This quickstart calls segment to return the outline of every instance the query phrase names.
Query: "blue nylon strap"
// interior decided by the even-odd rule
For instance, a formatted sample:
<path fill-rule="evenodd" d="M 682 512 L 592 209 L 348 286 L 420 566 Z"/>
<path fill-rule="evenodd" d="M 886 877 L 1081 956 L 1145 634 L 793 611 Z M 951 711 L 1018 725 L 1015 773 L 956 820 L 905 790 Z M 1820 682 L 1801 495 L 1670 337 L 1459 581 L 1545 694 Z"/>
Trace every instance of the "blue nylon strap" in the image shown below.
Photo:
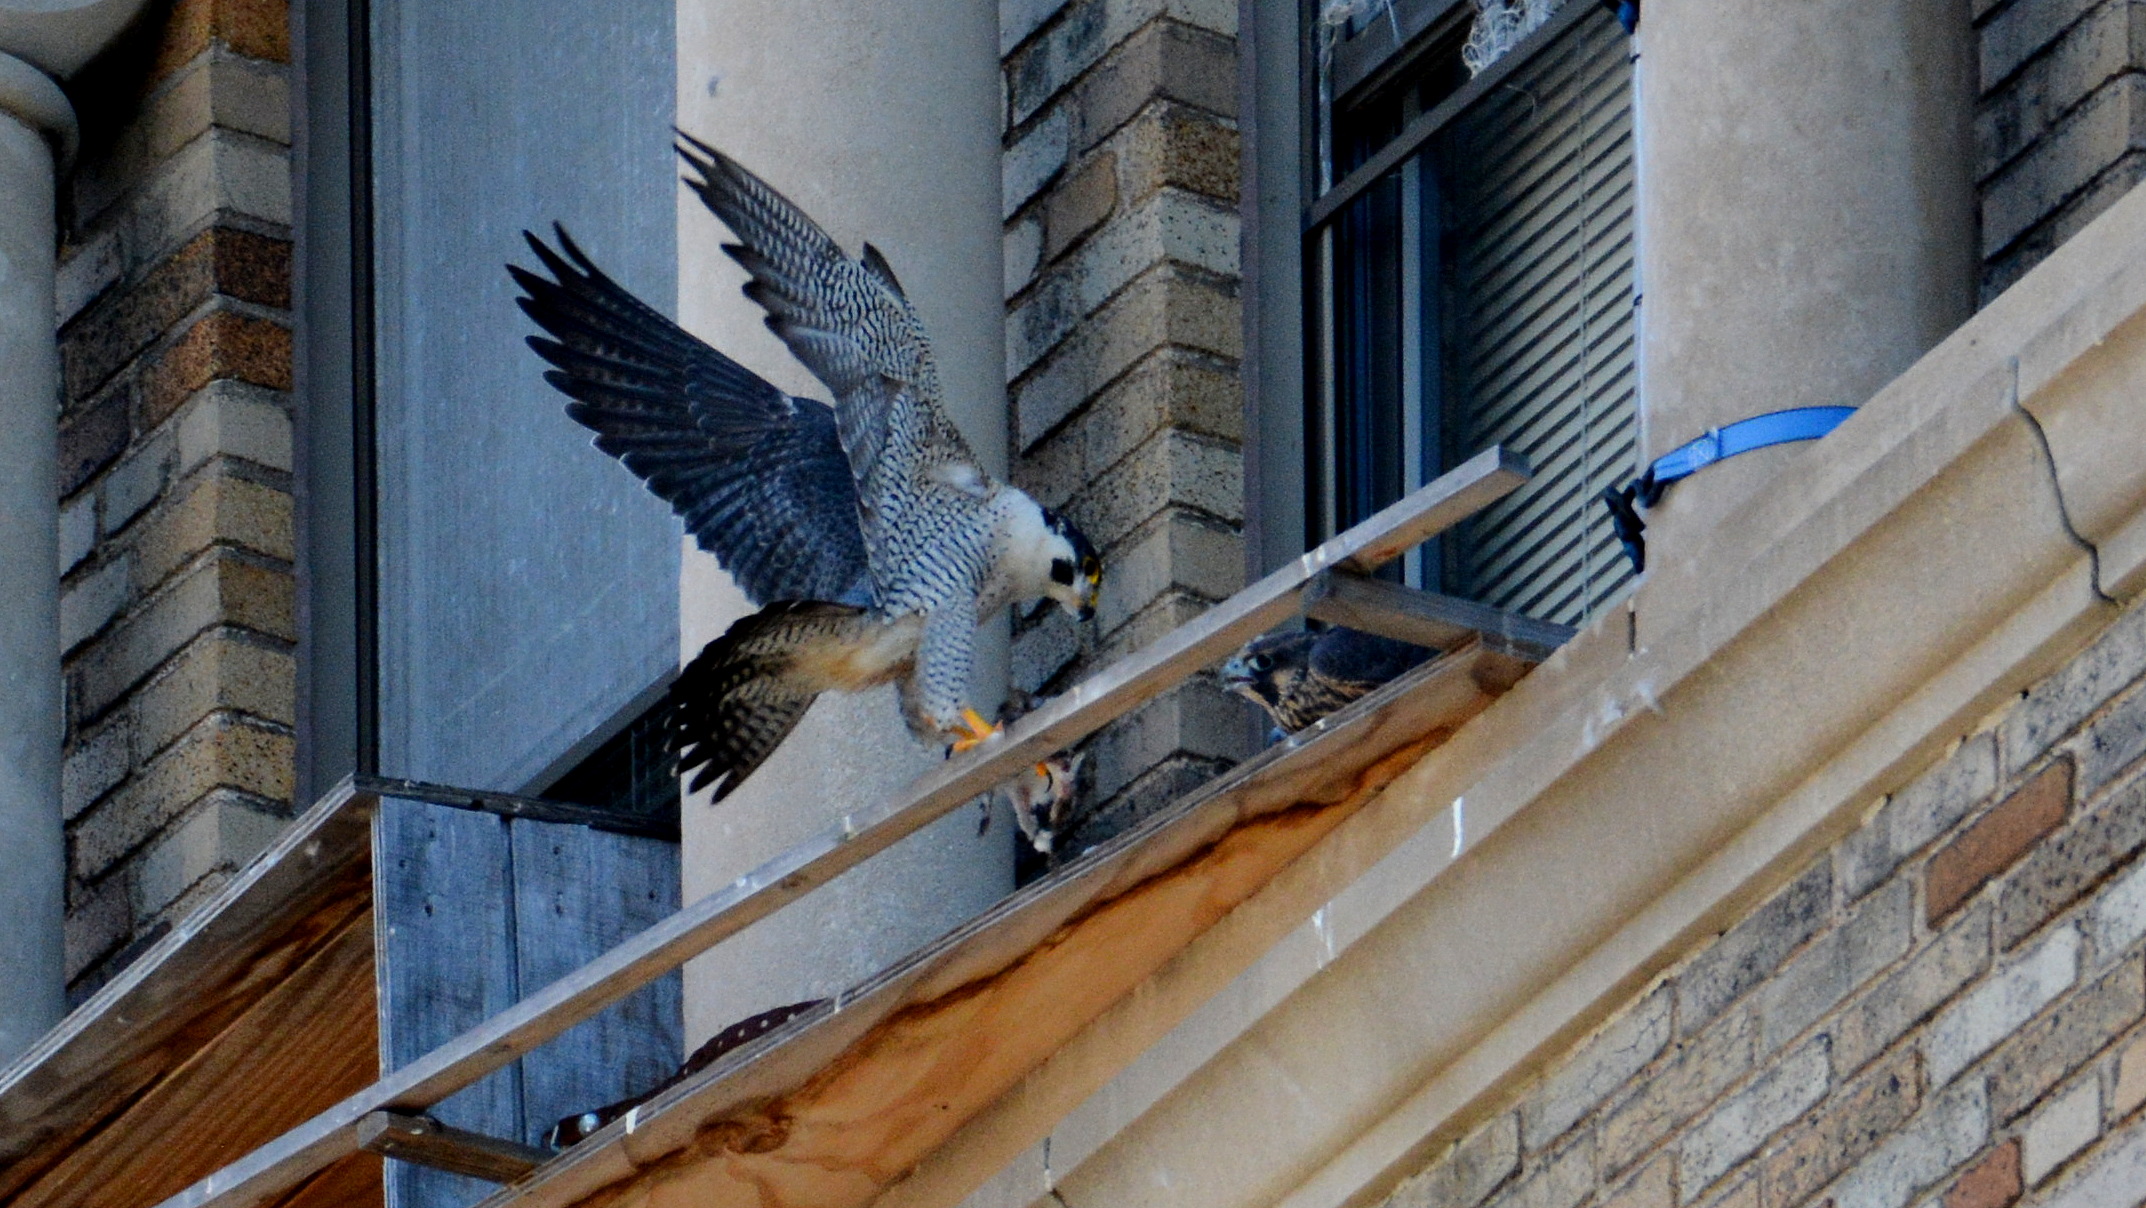
<path fill-rule="evenodd" d="M 1714 462 L 1762 447 L 1822 437 L 1853 413 L 1855 408 L 1843 406 L 1825 406 L 1789 409 L 1753 417 L 1714 430 L 1657 459 L 1650 468 L 1650 478 L 1658 487 L 1682 478 Z"/>
<path fill-rule="evenodd" d="M 1846 406 L 1822 406 L 1789 409 L 1756 416 L 1716 429 L 1656 459 L 1641 476 L 1625 486 L 1604 488 L 1601 498 L 1611 514 L 1613 527 L 1637 573 L 1645 570 L 1644 522 L 1637 509 L 1656 505 L 1668 485 L 1718 461 L 1763 447 L 1823 437 L 1856 410 Z"/>

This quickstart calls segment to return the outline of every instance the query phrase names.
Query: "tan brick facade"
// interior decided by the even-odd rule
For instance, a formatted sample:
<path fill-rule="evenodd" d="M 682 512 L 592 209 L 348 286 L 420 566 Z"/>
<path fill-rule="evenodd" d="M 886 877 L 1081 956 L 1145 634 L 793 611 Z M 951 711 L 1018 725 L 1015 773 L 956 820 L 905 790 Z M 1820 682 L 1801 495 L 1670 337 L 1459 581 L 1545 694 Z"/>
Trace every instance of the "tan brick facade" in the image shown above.
<path fill-rule="evenodd" d="M 1085 634 L 1057 613 L 1016 629 L 1013 679 L 1024 691 L 1054 693 L 1128 650 L 1144 645 L 1244 584 L 1241 350 L 1238 261 L 1235 5 L 1201 0 L 1080 0 L 1008 7 L 1001 20 L 1008 102 L 1005 166 L 1008 352 L 1014 480 L 1050 506 L 1064 508 L 1102 548 L 1107 572 L 1097 623 Z M 1106 836 L 1245 754 L 1250 725 L 1210 681 L 1182 687 L 1096 737 L 1083 790 L 1088 815 L 1075 846 Z"/>
<path fill-rule="evenodd" d="M 296 623 L 293 516 L 289 32 L 281 0 L 182 0 L 153 8 L 141 27 L 70 85 L 86 127 L 84 158 L 64 191 L 59 312 L 63 364 L 61 548 L 67 718 L 63 800 L 69 845 L 67 972 L 74 995 L 86 994 L 274 835 L 293 805 Z"/>
<path fill-rule="evenodd" d="M 2146 1180 L 2146 898 L 2146 608 L 2133 608 L 2088 649 L 1906 786 L 1874 805 L 1860 827 L 1814 859 L 1767 901 L 1685 958 L 1389 1198 L 1390 1208 L 1682 1208 L 1911 1208 L 2000 1208 L 2015 1203 L 2070 1208 L 2134 1203 Z"/>
<path fill-rule="evenodd" d="M 1976 0 L 1974 7 L 1979 36 L 1981 100 L 1975 120 L 1976 176 L 1980 186 L 1984 301 L 2005 289 L 2145 176 L 2146 74 L 2146 8 L 2127 0 Z"/>

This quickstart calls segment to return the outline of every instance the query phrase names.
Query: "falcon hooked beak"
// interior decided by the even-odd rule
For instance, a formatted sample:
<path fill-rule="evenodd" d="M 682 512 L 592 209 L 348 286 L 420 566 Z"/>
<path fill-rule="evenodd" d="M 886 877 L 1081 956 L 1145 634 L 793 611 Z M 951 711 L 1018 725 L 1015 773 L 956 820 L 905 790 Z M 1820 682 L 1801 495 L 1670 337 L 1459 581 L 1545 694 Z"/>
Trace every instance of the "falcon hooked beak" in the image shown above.
<path fill-rule="evenodd" d="M 1098 554 L 1086 536 L 1061 514 L 1047 508 L 1041 510 L 1053 544 L 1049 569 L 1049 581 L 1043 593 L 1083 623 L 1091 620 L 1095 613 L 1100 590 L 1101 564 Z"/>

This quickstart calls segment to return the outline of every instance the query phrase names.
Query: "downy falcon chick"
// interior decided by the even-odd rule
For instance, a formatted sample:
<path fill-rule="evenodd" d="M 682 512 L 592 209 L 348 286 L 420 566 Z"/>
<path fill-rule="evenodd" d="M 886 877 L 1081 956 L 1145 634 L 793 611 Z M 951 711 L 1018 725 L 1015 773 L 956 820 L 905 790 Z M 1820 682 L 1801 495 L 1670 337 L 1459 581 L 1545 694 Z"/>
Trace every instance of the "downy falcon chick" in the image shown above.
<path fill-rule="evenodd" d="M 1293 630 L 1265 635 L 1246 644 L 1220 668 L 1220 678 L 1224 687 L 1256 703 L 1273 719 L 1282 734 L 1299 731 L 1435 656 L 1435 650 L 1343 627 L 1320 630 Z"/>
<path fill-rule="evenodd" d="M 716 150 L 682 133 L 677 150 L 691 170 L 686 182 L 739 240 L 724 248 L 751 276 L 743 292 L 767 311 L 766 324 L 833 394 L 834 406 L 786 394 L 657 313 L 599 270 L 558 227 L 558 251 L 524 233 L 550 279 L 511 265 L 522 309 L 553 338 L 530 337 L 529 345 L 554 367 L 545 379 L 572 399 L 566 410 L 676 511 L 701 547 L 714 555 L 758 609 L 699 652 L 670 688 L 670 738 L 694 790 L 716 782 L 716 801 L 733 791 L 789 734 L 821 691 L 860 691 L 899 679 L 902 715 L 918 740 L 966 749 L 996 730 L 965 704 L 976 626 L 1007 604 L 1047 597 L 1084 620 L 1093 613 L 1102 568 L 1093 547 L 1067 520 L 987 474 L 942 409 L 933 356 L 918 315 L 884 256 L 868 243 L 855 259 L 778 191 Z"/>

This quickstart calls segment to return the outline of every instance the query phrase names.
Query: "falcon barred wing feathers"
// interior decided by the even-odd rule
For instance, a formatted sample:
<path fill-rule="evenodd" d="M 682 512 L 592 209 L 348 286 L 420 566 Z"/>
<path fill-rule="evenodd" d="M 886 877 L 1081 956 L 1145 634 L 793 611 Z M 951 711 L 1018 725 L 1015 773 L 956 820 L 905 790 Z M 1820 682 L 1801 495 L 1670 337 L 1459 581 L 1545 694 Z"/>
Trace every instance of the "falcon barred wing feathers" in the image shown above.
<path fill-rule="evenodd" d="M 834 394 L 838 431 L 855 480 L 876 577 L 883 590 L 902 576 L 905 555 L 914 553 L 927 535 L 909 530 L 932 521 L 913 505 L 921 469 L 953 463 L 976 468 L 976 457 L 940 408 L 936 367 L 919 317 L 878 249 L 867 246 L 861 258 L 852 260 L 822 228 L 771 186 L 710 146 L 680 131 L 678 152 L 695 174 L 686 181 L 740 242 L 724 248 L 752 277 L 744 292 L 767 311 L 767 325 Z"/>
<path fill-rule="evenodd" d="M 694 790 L 713 785 L 719 801 L 763 763 L 824 691 L 858 692 L 899 680 L 903 718 L 924 743 L 981 740 L 983 725 L 965 705 L 979 613 L 1044 596 L 1084 620 L 1093 615 L 1102 569 L 1093 547 L 1068 520 L 985 472 L 944 409 L 931 350 L 920 319 L 884 255 L 867 243 L 856 259 L 779 192 L 716 150 L 679 132 L 687 183 L 737 240 L 724 248 L 749 274 L 745 291 L 795 357 L 834 392 L 833 406 L 788 395 L 689 334 L 613 282 L 559 229 L 555 247 L 529 237 L 544 274 L 513 268 L 523 308 L 545 331 L 529 345 L 552 366 L 546 380 L 571 398 L 568 413 L 677 511 L 701 545 L 715 554 L 759 608 L 702 650 L 668 690 L 667 733 Z"/>
<path fill-rule="evenodd" d="M 691 335 L 610 279 L 559 229 L 559 252 L 528 235 L 531 248 L 555 281 L 510 265 L 509 272 L 526 293 L 520 307 L 553 338 L 530 337 L 529 345 L 552 366 L 545 379 L 571 398 L 568 415 L 595 432 L 596 446 L 618 458 L 676 511 L 702 548 L 714 554 L 756 605 L 779 599 L 818 599 L 867 606 L 877 602 L 859 518 L 857 493 L 830 408 L 813 400 L 791 397 Z"/>

